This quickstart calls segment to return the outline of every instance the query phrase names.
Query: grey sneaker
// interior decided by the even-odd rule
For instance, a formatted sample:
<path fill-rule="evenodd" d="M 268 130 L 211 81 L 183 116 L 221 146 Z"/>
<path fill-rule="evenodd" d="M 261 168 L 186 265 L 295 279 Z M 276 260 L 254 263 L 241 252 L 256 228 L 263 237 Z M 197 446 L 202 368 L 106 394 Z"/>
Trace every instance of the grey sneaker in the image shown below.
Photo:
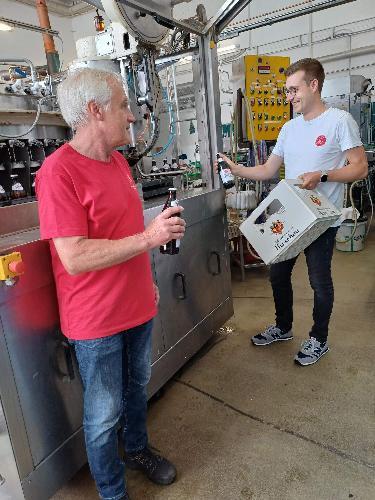
<path fill-rule="evenodd" d="M 280 341 L 284 341 L 293 339 L 292 329 L 288 332 L 284 332 L 279 328 L 275 325 L 270 325 L 272 326 L 267 327 L 265 331 L 254 336 L 251 339 L 254 345 L 261 346 L 269 345 L 274 342 Z"/>
<path fill-rule="evenodd" d="M 310 339 L 303 342 L 300 350 L 296 355 L 294 359 L 296 363 L 305 366 L 310 365 L 315 363 L 325 354 L 329 351 L 329 347 L 327 346 L 327 342 L 319 342 L 316 338 L 312 337 Z"/>

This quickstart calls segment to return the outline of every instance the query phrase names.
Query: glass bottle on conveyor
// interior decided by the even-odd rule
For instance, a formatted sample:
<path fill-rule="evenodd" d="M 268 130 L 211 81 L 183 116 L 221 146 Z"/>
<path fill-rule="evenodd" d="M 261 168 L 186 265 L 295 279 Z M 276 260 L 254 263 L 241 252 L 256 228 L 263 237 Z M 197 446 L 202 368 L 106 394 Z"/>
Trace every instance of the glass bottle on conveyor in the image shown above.
<path fill-rule="evenodd" d="M 169 164 L 168 165 L 168 160 L 166 157 L 163 161 L 163 165 L 161 170 L 166 173 L 169 172 L 170 172 L 171 168 Z"/>
<path fill-rule="evenodd" d="M 152 160 L 151 169 L 150 173 L 151 172 L 153 174 L 159 174 L 160 172 L 159 167 L 158 169 L 156 160 Z"/>
<path fill-rule="evenodd" d="M 234 178 L 234 177 L 228 165 L 227 164 L 219 154 L 217 154 L 218 173 L 219 173 L 223 186 L 225 189 L 229 189 L 235 185 Z"/>
<path fill-rule="evenodd" d="M 173 239 L 165 244 L 160 246 L 160 252 L 163 254 L 174 255 L 179 253 L 180 244 L 180 240 Z M 169 193 L 168 198 L 165 203 L 162 211 L 163 211 L 170 207 L 178 206 L 178 201 L 176 197 L 177 193 L 176 188 L 169 188 Z"/>
<path fill-rule="evenodd" d="M 6 201 L 7 199 L 7 197 L 6 192 L 4 188 L 0 183 L 0 202 Z M 0 165 L 0 171 L 5 171 L 5 167 L 1 162 Z M 1 144 L 0 147 L 1 149 Z"/>
<path fill-rule="evenodd" d="M 31 183 L 31 194 L 32 196 L 36 196 L 35 186 L 36 182 L 36 171 L 30 173 Z"/>
<path fill-rule="evenodd" d="M 11 192 L 11 198 L 13 199 L 17 199 L 21 198 L 26 197 L 26 192 L 23 186 L 18 179 L 18 175 L 16 174 L 11 174 L 10 176 L 12 181 Z"/>
<path fill-rule="evenodd" d="M 7 200 L 7 197 L 6 192 L 1 184 L 0 185 L 0 202 L 3 202 Z"/>
<path fill-rule="evenodd" d="M 177 162 L 177 159 L 176 158 L 172 158 L 171 170 L 173 171 L 177 171 L 179 170 L 179 166 Z"/>

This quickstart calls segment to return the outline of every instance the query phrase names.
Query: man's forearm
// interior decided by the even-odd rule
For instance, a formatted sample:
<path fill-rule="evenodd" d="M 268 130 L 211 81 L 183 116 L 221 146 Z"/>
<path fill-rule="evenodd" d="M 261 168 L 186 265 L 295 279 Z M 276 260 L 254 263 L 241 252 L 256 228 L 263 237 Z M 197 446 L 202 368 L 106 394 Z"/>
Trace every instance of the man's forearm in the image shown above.
<path fill-rule="evenodd" d="M 351 163 L 341 168 L 328 171 L 328 182 L 337 182 L 346 183 L 365 178 L 368 173 L 368 166 L 367 162 L 359 162 L 357 163 Z"/>
<path fill-rule="evenodd" d="M 253 167 L 246 167 L 238 165 L 236 170 L 235 175 L 241 177 L 256 181 L 262 181 L 267 180 L 271 178 L 273 174 L 269 170 L 266 165 L 260 165 Z"/>
<path fill-rule="evenodd" d="M 151 249 L 151 244 L 144 233 L 141 233 L 118 240 L 96 239 L 79 238 L 69 249 L 69 254 L 64 254 L 63 263 L 69 274 L 74 275 L 82 273 L 104 269 L 119 264 Z M 58 238 L 55 243 L 58 250 Z"/>

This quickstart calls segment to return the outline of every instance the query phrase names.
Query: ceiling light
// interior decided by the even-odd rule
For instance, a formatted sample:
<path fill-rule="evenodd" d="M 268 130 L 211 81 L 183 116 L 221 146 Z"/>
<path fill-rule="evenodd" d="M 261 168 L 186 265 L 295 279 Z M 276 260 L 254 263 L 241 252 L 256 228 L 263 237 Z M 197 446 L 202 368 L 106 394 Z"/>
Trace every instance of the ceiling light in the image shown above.
<path fill-rule="evenodd" d="M 182 58 L 181 58 L 178 63 L 179 65 L 183 65 L 191 62 L 192 60 L 192 56 L 186 56 Z"/>
<path fill-rule="evenodd" d="M 217 48 L 218 53 L 230 52 L 235 50 L 239 48 L 239 44 L 231 44 L 233 45 L 228 45 L 222 46 Z"/>
<path fill-rule="evenodd" d="M 8 24 L 4 23 L 5 22 L 0 22 L 0 31 L 9 31 L 13 30 L 13 27 Z"/>

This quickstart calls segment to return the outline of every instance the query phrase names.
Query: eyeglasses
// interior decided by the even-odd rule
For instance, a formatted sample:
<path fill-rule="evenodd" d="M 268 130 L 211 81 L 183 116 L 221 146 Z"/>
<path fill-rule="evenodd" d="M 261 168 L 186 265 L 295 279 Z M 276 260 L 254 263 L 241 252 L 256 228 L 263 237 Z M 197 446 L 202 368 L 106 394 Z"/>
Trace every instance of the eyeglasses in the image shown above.
<path fill-rule="evenodd" d="M 298 87 L 290 87 L 289 89 L 285 89 L 284 93 L 285 93 L 286 96 L 289 96 L 294 97 L 301 87 L 300 86 Z M 305 81 L 307 87 L 313 80 L 316 80 L 316 78 L 313 78 L 308 81 Z"/>

